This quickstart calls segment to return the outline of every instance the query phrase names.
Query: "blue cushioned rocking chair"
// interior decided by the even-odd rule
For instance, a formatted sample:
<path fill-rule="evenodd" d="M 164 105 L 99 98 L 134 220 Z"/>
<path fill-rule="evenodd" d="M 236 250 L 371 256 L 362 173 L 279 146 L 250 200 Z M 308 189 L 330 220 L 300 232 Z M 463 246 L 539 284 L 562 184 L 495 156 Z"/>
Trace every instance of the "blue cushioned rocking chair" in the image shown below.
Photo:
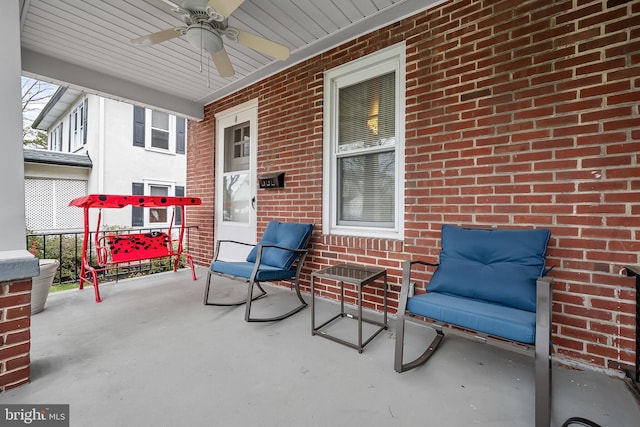
<path fill-rule="evenodd" d="M 262 322 L 280 320 L 288 317 L 298 312 L 307 306 L 300 293 L 299 284 L 299 277 L 302 266 L 308 252 L 307 248 L 313 229 L 313 224 L 295 223 L 270 221 L 267 226 L 260 242 L 255 245 L 247 257 L 246 261 L 230 262 L 219 260 L 221 245 L 229 243 L 247 245 L 246 243 L 229 240 L 218 240 L 214 256 L 207 277 L 204 298 L 204 305 L 230 306 L 246 304 L 245 315 L 245 322 Z M 251 318 L 251 302 L 262 297 L 267 293 L 259 282 L 289 280 L 294 281 L 295 291 L 300 304 L 284 314 L 266 318 Z M 237 302 L 209 302 L 209 294 L 212 274 L 228 277 L 249 283 L 247 298 Z M 255 297 L 253 294 L 255 284 L 260 291 Z"/>
<path fill-rule="evenodd" d="M 545 267 L 546 251 L 551 231 L 544 229 L 512 230 L 502 229 L 473 229 L 442 225 L 442 248 L 438 264 L 416 261 L 405 261 L 396 328 L 395 371 L 403 372 L 423 364 L 433 354 L 444 337 L 443 328 L 449 325 L 448 332 L 475 337 L 481 341 L 521 352 L 535 355 L 535 427 L 549 426 L 551 391 L 551 277 L 545 275 L 548 271 Z M 414 360 L 405 363 L 403 359 L 405 321 L 407 316 L 419 316 L 434 321 L 425 323 L 436 331 L 433 341 L 426 346 L 426 350 Z M 424 293 L 413 293 L 412 269 L 420 265 L 437 267 Z"/>

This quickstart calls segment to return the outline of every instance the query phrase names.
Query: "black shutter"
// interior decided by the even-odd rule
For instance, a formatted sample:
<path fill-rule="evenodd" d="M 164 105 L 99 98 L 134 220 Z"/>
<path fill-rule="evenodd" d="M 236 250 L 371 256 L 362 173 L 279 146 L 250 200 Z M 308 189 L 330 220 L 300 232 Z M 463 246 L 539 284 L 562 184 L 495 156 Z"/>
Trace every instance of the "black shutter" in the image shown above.
<path fill-rule="evenodd" d="M 175 209 L 175 213 L 174 224 L 177 225 L 182 225 L 182 212 L 180 207 L 177 206 L 173 209 Z M 185 193 L 185 189 L 184 186 L 175 186 L 175 196 L 178 197 L 184 197 Z"/>
<path fill-rule="evenodd" d="M 145 147 L 145 108 L 137 106 L 134 106 L 134 118 L 133 141 L 133 145 L 139 147 Z"/>
<path fill-rule="evenodd" d="M 88 131 L 87 126 L 88 106 L 88 99 L 86 98 L 84 99 L 83 118 L 83 131 L 84 129 L 83 136 L 83 145 L 86 145 L 87 141 L 87 135 Z"/>
<path fill-rule="evenodd" d="M 144 227 L 144 208 L 132 207 L 132 226 L 134 227 L 138 226 L 139 227 Z M 144 195 L 144 183 L 140 183 L 132 182 L 132 195 Z"/>
<path fill-rule="evenodd" d="M 185 126 L 186 120 L 183 118 L 176 117 L 176 154 L 185 154 Z"/>

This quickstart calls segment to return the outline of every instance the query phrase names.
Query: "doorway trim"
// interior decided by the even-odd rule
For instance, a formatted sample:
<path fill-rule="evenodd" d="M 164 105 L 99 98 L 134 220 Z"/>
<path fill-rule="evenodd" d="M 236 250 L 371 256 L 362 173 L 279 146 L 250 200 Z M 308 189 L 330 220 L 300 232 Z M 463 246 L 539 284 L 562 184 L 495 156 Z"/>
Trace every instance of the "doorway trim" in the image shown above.
<path fill-rule="evenodd" d="M 214 214 L 214 222 L 215 226 L 214 235 L 215 241 L 229 239 L 251 244 L 256 244 L 257 221 L 257 147 L 258 99 L 257 98 L 215 114 L 215 146 L 216 160 Z M 249 193 L 250 212 L 248 224 L 225 221 L 224 216 L 223 202 L 224 190 L 225 133 L 226 129 L 248 121 L 249 123 L 249 139 L 250 145 L 249 168 Z M 234 245 L 239 247 L 224 255 L 223 259 L 234 260 L 244 260 L 251 248 Z"/>

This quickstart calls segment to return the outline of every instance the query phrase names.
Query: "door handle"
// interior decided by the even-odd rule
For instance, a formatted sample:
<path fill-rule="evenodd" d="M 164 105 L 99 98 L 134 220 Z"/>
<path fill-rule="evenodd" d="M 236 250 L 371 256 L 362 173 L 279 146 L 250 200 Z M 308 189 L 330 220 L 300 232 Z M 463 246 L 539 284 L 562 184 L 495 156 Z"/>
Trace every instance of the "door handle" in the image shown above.
<path fill-rule="evenodd" d="M 256 196 L 252 197 L 251 202 L 252 208 L 255 210 L 256 197 L 254 197 Z"/>

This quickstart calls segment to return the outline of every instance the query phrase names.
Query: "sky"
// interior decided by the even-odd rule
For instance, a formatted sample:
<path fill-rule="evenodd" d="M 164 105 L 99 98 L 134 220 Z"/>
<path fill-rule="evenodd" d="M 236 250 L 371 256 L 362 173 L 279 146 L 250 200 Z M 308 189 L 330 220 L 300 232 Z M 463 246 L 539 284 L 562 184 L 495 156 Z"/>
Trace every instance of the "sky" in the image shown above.
<path fill-rule="evenodd" d="M 23 121 L 30 125 L 33 121 L 40 113 L 42 109 L 47 103 L 59 86 L 40 81 L 39 91 L 42 92 L 36 96 L 40 99 L 36 102 L 31 102 L 27 110 L 23 114 Z M 25 95 L 24 91 L 31 87 L 32 83 L 38 81 L 27 77 L 22 77 L 23 102 L 25 99 Z"/>

